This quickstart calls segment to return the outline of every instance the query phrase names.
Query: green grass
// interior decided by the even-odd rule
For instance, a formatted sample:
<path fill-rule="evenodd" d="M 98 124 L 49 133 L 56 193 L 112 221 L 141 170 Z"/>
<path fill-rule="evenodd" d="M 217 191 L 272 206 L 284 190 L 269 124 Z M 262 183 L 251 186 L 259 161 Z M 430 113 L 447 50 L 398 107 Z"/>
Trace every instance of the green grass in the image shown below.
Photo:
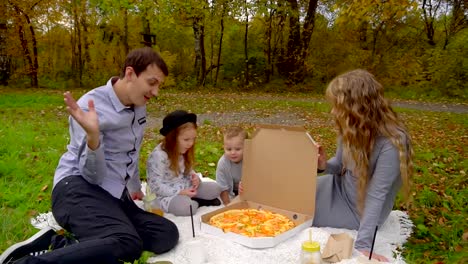
<path fill-rule="evenodd" d="M 447 95 L 447 92 L 443 93 L 440 89 L 436 89 L 432 86 L 420 87 L 416 86 L 408 87 L 402 87 L 396 86 L 390 87 L 386 87 L 386 96 L 390 98 L 394 98 L 406 100 L 434 102 L 453 102 L 462 103 L 466 102 L 468 93 L 466 86 L 457 90 L 449 90 L 451 96 Z"/>
<path fill-rule="evenodd" d="M 405 246 L 404 255 L 409 263 L 462 263 L 468 260 L 466 252 L 468 192 L 466 175 L 468 168 L 467 150 L 468 142 L 468 115 L 397 108 L 398 113 L 405 121 L 413 137 L 415 156 L 415 170 L 412 200 L 408 206 L 399 196 L 394 209 L 407 210 L 415 226 L 413 235 Z M 27 238 L 37 231 L 28 223 L 31 217 L 50 210 L 50 197 L 55 167 L 68 142 L 67 114 L 63 104 L 62 91 L 42 90 L 24 90 L 0 89 L 0 214 L 0 253 L 12 244 Z M 330 106 L 323 102 L 323 97 L 316 95 L 274 95 L 263 93 L 209 93 L 205 91 L 182 92 L 162 90 L 158 100 L 147 105 L 150 117 L 162 118 L 165 113 L 177 109 L 188 109 L 196 113 L 256 113 L 260 118 L 282 112 L 294 113 L 305 121 L 305 126 L 315 140 L 325 146 L 329 156 L 333 155 L 336 141 L 333 122 L 329 113 Z M 214 179 L 216 162 L 222 154 L 222 126 L 217 126 L 209 119 L 199 126 L 196 150 L 197 165 L 196 170 Z M 159 123 L 146 131 L 141 153 L 140 170 L 144 180 L 147 156 L 162 138 L 158 135 Z M 252 133 L 255 125 L 247 122 L 240 124 Z M 146 253 L 137 263 L 143 263 L 151 254 Z M 77 90 L 72 93 L 77 97 L 85 91 Z"/>
<path fill-rule="evenodd" d="M 8 245 L 24 239 L 36 231 L 29 223 L 29 218 L 37 213 L 50 211 L 50 196 L 52 185 L 52 178 L 58 159 L 64 150 L 67 142 L 67 126 L 63 122 L 66 116 L 61 105 L 63 100 L 55 95 L 42 94 L 36 92 L 31 94 L 25 93 L 0 94 L 0 121 L 2 125 L 0 129 L 0 214 L 7 217 L 2 217 L 0 221 L 1 230 L 0 245 L 0 251 L 4 250 Z"/>

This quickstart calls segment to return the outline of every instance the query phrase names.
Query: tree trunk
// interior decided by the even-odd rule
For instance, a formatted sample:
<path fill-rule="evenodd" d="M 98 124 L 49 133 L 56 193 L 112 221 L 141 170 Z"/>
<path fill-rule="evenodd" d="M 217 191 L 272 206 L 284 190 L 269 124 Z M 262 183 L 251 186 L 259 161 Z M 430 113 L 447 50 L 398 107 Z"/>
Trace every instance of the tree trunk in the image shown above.
<path fill-rule="evenodd" d="M 379 35 L 383 35 L 382 29 L 383 29 L 385 25 L 385 21 L 381 21 L 372 31 L 372 37 L 373 35 L 372 44 L 372 53 L 371 58 L 370 65 L 368 65 L 369 69 L 372 69 L 376 66 L 374 65 L 378 65 L 378 60 L 377 62 L 376 58 L 378 59 L 379 58 L 378 55 L 377 43 L 379 39 Z"/>
<path fill-rule="evenodd" d="M 300 82 L 304 81 L 305 73 L 304 65 L 305 60 L 308 56 L 308 53 L 310 42 L 315 25 L 315 19 L 316 11 L 318 3 L 318 0 L 310 0 L 309 2 L 307 14 L 304 23 L 301 42 L 301 55 L 298 61 L 298 65 L 300 73 Z"/>
<path fill-rule="evenodd" d="M 434 38 L 435 31 L 434 26 L 434 22 L 435 16 L 440 5 L 441 1 L 438 1 L 435 7 L 432 4 L 432 0 L 423 0 L 422 5 L 423 15 L 425 26 L 425 32 L 428 40 L 427 41 L 431 46 L 435 46 L 436 44 Z"/>
<path fill-rule="evenodd" d="M 143 40 L 142 44 L 143 44 L 148 47 L 152 47 L 153 40 L 152 37 L 150 25 L 150 21 L 147 18 L 146 11 L 145 14 L 142 19 L 143 29 L 142 36 L 143 34 Z"/>
<path fill-rule="evenodd" d="M 219 47 L 217 61 L 216 74 L 215 72 L 214 86 L 216 86 L 219 72 L 220 66 L 221 57 L 222 51 L 222 46 L 224 30 L 224 19 L 226 8 L 226 4 L 223 4 L 222 12 L 220 22 L 221 29 L 219 43 Z"/>
<path fill-rule="evenodd" d="M 35 34 L 34 28 L 28 15 L 16 5 L 10 2 L 14 8 L 18 15 L 17 21 L 19 26 L 18 31 L 22 48 L 23 49 L 23 53 L 28 62 L 29 66 L 29 71 L 28 75 L 30 76 L 31 82 L 31 87 L 38 88 L 38 59 L 37 42 Z M 28 41 L 25 35 L 24 29 L 21 20 L 20 16 L 24 17 L 28 25 L 30 31 L 32 44 L 33 48 L 33 55 L 32 57 L 29 48 Z"/>
<path fill-rule="evenodd" d="M 124 32 L 123 39 L 123 43 L 125 54 L 128 54 L 130 50 L 128 42 L 128 9 L 124 7 L 123 10 Z"/>
<path fill-rule="evenodd" d="M 210 42 L 210 65 L 207 70 L 206 72 L 206 76 L 210 75 L 210 80 L 213 85 L 213 73 L 212 69 L 216 68 L 215 67 L 215 63 L 214 60 L 215 60 L 214 56 L 215 52 L 214 49 L 215 37 L 215 33 L 212 29 L 211 31 Z M 213 6 L 210 11 L 210 20 L 213 21 L 214 21 L 216 15 L 215 12 L 215 6 Z"/>
<path fill-rule="evenodd" d="M 247 4 L 247 0 L 245 0 L 244 5 L 245 3 L 245 11 L 246 21 L 245 26 L 244 45 L 245 64 L 244 81 L 245 85 L 248 86 L 249 84 L 249 67 L 248 48 L 248 32 L 249 18 Z"/>
<path fill-rule="evenodd" d="M 79 12 L 79 8 L 77 2 L 77 0 L 73 0 L 72 4 L 73 6 L 72 12 L 73 12 L 74 38 L 72 51 L 73 53 L 75 70 L 78 74 L 79 75 L 75 76 L 81 88 L 82 85 L 83 63 L 82 56 L 81 30 L 79 18 L 80 17 L 78 13 Z"/>
<path fill-rule="evenodd" d="M 27 40 L 25 37 L 24 29 L 20 21 L 19 20 L 18 31 L 20 40 L 23 51 L 24 57 L 25 57 L 27 61 L 29 66 L 29 70 L 28 74 L 30 77 L 30 84 L 33 88 L 34 86 L 34 80 L 31 74 L 33 72 L 32 67 L 33 69 L 33 64 L 29 49 Z"/>
<path fill-rule="evenodd" d="M 468 13 L 468 2 L 463 0 L 453 0 L 452 15 L 452 19 L 450 25 L 450 34 L 453 35 L 465 28 L 468 27 L 468 16 L 464 15 Z"/>
<path fill-rule="evenodd" d="M 266 40 L 267 44 L 266 51 L 267 63 L 265 71 L 265 83 L 269 83 L 270 81 L 270 77 L 273 73 L 272 52 L 272 42 L 271 44 L 273 25 L 273 15 L 275 14 L 276 10 L 273 9 L 269 12 L 269 16 L 266 22 L 267 22 L 268 26 L 267 25 L 265 36 L 266 34 Z"/>
<path fill-rule="evenodd" d="M 287 51 L 285 55 L 281 57 L 278 63 L 278 68 L 282 74 L 288 78 L 288 82 L 295 84 L 302 82 L 305 77 L 305 60 L 308 55 L 308 50 L 315 23 L 315 16 L 318 0 L 309 0 L 307 12 L 304 22 L 303 32 L 301 37 L 301 30 L 299 16 L 299 9 L 297 0 L 288 0 L 289 6 L 289 23 L 290 29 L 287 47 Z"/>
<path fill-rule="evenodd" d="M 278 3 L 277 17 L 278 19 L 278 29 L 276 32 L 276 38 L 273 47 L 272 64 L 276 64 L 276 68 L 279 74 L 283 76 L 288 75 L 284 72 L 288 69 L 281 66 L 286 56 L 285 42 L 284 38 L 284 34 L 282 34 L 285 30 L 287 15 L 285 11 L 285 7 L 281 6 L 279 1 Z"/>
<path fill-rule="evenodd" d="M 288 14 L 289 20 L 289 25 L 290 29 L 288 38 L 286 54 L 280 58 L 280 60 L 278 63 L 278 67 L 280 71 L 287 79 L 289 83 L 296 83 L 300 82 L 299 73 L 303 69 L 299 69 L 300 65 L 300 57 L 302 49 L 301 36 L 301 32 L 299 17 L 299 13 L 298 4 L 297 0 L 288 0 L 289 6 L 289 10 Z"/>
<path fill-rule="evenodd" d="M 202 23 L 202 17 L 196 16 L 193 19 L 193 26 L 195 46 L 195 60 L 194 69 L 196 74 L 197 80 L 197 85 L 204 85 L 204 83 L 206 72 L 206 61 L 204 45 L 204 27 Z"/>
<path fill-rule="evenodd" d="M 211 31 L 210 44 L 210 66 L 207 68 L 212 68 L 216 67 L 214 65 L 214 33 L 215 32 Z M 210 78 L 212 84 L 213 82 L 213 71 L 211 71 L 207 70 L 206 75 L 208 76 L 209 74 Z"/>
<path fill-rule="evenodd" d="M 7 46 L 6 40 L 7 36 L 7 20 L 6 15 L 7 17 L 6 6 L 6 1 L 1 0 L 0 3 L 0 10 L 4 10 L 4 11 L 0 13 L 0 85 L 8 85 L 8 83 L 10 72 L 9 73 L 10 65 L 10 60 L 8 56 L 6 48 Z"/>
<path fill-rule="evenodd" d="M 367 33 L 369 24 L 368 21 L 364 20 L 362 21 L 361 22 L 359 28 L 359 38 L 360 48 L 363 50 L 367 50 L 369 49 L 368 44 Z"/>
<path fill-rule="evenodd" d="M 84 52 L 84 59 L 83 68 L 89 67 L 91 66 L 91 60 L 89 48 L 88 33 L 88 26 L 87 22 L 86 17 L 87 16 L 83 15 L 81 17 L 81 24 L 83 27 L 83 34 Z"/>
<path fill-rule="evenodd" d="M 198 83 L 204 86 L 205 85 L 206 73 L 206 55 L 204 45 L 205 38 L 204 37 L 204 25 L 201 25 L 201 36 L 200 40 L 201 60 L 201 83 Z"/>
<path fill-rule="evenodd" d="M 468 20 L 467 16 L 464 15 L 468 13 L 468 4 L 466 0 L 453 0 L 452 2 L 451 0 L 452 6 L 452 13 L 450 23 L 446 33 L 446 37 L 444 45 L 445 50 L 449 42 L 449 39 L 461 30 L 468 27 Z"/>
<path fill-rule="evenodd" d="M 38 80 L 38 67 L 39 69 L 38 60 L 37 40 L 36 37 L 34 28 L 31 22 L 29 16 L 25 15 L 29 28 L 31 36 L 33 55 L 32 60 L 33 58 L 33 66 L 31 70 L 32 86 L 32 87 L 37 88 L 39 87 Z"/>

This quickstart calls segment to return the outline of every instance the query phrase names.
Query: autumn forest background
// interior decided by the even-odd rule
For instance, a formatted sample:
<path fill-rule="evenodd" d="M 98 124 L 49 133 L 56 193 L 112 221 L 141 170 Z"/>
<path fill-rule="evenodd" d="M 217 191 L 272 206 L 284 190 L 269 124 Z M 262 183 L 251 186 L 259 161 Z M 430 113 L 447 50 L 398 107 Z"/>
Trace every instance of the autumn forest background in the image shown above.
<path fill-rule="evenodd" d="M 388 0 L 384 1 L 366 0 L 359 1 L 343 0 L 289 0 L 285 1 L 259 0 L 227 1 L 187 0 L 2 0 L 0 5 L 0 80 L 3 85 L 52 88 L 75 87 L 92 88 L 103 83 L 109 76 L 116 75 L 129 50 L 145 45 L 152 46 L 163 54 L 170 67 L 170 81 L 165 85 L 183 88 L 202 86 L 223 89 L 229 88 L 256 89 L 266 87 L 280 91 L 297 88 L 301 90 L 319 90 L 336 75 L 346 70 L 357 68 L 369 69 L 389 89 L 403 89 L 411 97 L 457 97 L 466 98 L 468 78 L 468 3 L 462 0 Z"/>
<path fill-rule="evenodd" d="M 462 0 L 145 0 L 0 0 L 0 216 L 0 252 L 17 242 L 27 239 L 37 231 L 29 222 L 31 217 L 49 211 L 53 171 L 69 140 L 67 116 L 63 103 L 62 91 L 71 90 L 77 98 L 88 90 L 104 84 L 111 76 L 117 76 L 129 50 L 147 45 L 160 52 L 169 66 L 169 75 L 157 100 L 148 103 L 148 125 L 141 153 L 140 171 L 144 180 L 146 158 L 158 142 L 161 119 L 166 113 L 178 109 L 186 109 L 200 116 L 196 150 L 197 170 L 214 179 L 216 162 L 222 154 L 222 130 L 232 124 L 238 124 L 252 132 L 258 123 L 302 125 L 333 155 L 336 138 L 334 123 L 324 96 L 325 85 L 337 75 L 347 70 L 362 68 L 369 70 L 384 84 L 386 94 L 411 133 L 415 152 L 413 185 L 409 203 L 399 196 L 393 209 L 407 211 L 414 225 L 412 236 L 400 250 L 408 263 L 468 263 L 468 187 L 466 173 L 468 169 L 468 0 Z M 144 263 L 149 256 L 144 254 L 135 264 Z"/>

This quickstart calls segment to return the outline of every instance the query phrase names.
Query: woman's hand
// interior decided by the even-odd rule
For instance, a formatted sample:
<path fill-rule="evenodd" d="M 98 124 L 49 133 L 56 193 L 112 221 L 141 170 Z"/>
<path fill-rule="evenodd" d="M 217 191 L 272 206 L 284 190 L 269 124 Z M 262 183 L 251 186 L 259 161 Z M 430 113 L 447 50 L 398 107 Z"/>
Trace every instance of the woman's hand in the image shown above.
<path fill-rule="evenodd" d="M 191 175 L 191 181 L 193 188 L 198 189 L 198 188 L 200 184 L 200 179 L 196 173 L 194 171 Z"/>
<path fill-rule="evenodd" d="M 186 195 L 192 198 L 193 197 L 197 194 L 197 192 L 196 188 L 192 187 L 190 188 L 181 190 L 179 193 L 181 195 Z"/>
<path fill-rule="evenodd" d="M 372 260 L 373 259 L 383 262 L 389 262 L 389 260 L 384 256 L 377 254 L 373 252 L 372 256 Z M 370 254 L 370 252 L 366 250 L 359 250 L 362 254 L 368 258 Z"/>
<path fill-rule="evenodd" d="M 318 164 L 317 169 L 320 170 L 325 170 L 327 165 L 327 156 L 325 151 L 323 147 L 322 146 L 317 144 L 318 150 Z"/>

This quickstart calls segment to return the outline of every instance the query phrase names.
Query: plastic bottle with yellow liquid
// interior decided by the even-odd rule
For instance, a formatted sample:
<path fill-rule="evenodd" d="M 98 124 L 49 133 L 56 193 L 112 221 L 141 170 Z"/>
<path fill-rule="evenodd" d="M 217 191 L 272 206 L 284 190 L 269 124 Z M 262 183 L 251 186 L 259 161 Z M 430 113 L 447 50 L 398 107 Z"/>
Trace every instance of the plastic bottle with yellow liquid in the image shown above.
<path fill-rule="evenodd" d="M 301 246 L 300 264 L 321 264 L 322 262 L 321 254 L 320 249 L 320 245 L 317 241 L 312 241 L 312 232 L 310 228 L 309 233 L 309 240 L 304 241 Z"/>
<path fill-rule="evenodd" d="M 146 187 L 146 193 L 143 199 L 144 209 L 145 211 L 153 213 L 158 215 L 163 216 L 164 214 L 163 210 L 159 207 L 159 204 L 156 198 L 156 194 L 152 193 L 150 188 L 147 184 Z"/>

